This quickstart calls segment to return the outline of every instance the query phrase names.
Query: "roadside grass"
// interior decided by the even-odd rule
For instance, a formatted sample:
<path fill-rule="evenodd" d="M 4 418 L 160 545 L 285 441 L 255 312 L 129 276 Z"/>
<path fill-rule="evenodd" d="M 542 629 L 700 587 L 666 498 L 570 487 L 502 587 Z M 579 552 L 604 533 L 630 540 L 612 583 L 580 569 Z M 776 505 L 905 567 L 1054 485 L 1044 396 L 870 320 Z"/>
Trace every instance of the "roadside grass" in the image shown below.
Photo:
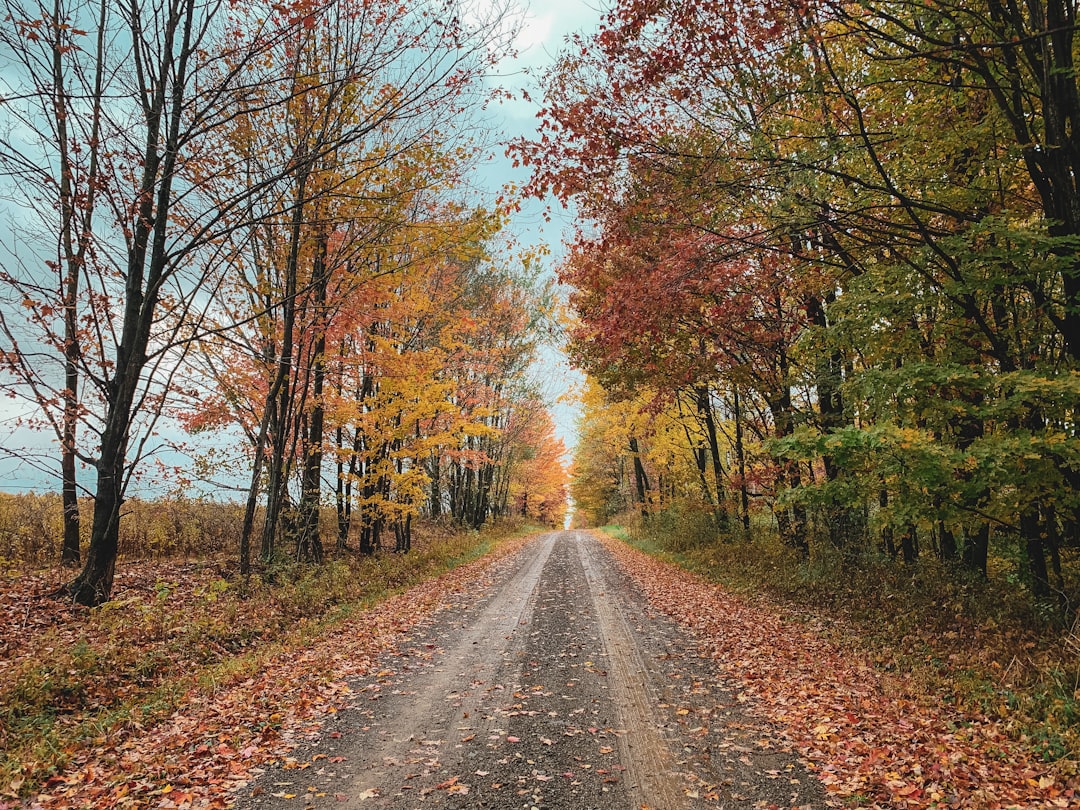
<path fill-rule="evenodd" d="M 12 573 L 0 579 L 0 797 L 26 797 L 120 728 L 148 728 L 168 718 L 196 692 L 210 695 L 219 684 L 260 670 L 265 662 L 282 652 L 301 649 L 366 608 L 408 588 L 492 552 L 507 541 L 538 530 L 521 524 L 503 524 L 476 534 L 428 526 L 419 532 L 409 555 L 381 553 L 366 559 L 342 554 L 317 567 L 281 561 L 246 581 L 230 573 L 230 564 L 220 559 L 155 561 L 120 564 L 114 600 L 90 610 L 59 602 L 47 596 L 71 573 L 60 570 Z"/>
<path fill-rule="evenodd" d="M 1045 761 L 1070 774 L 1077 773 L 1080 759 L 1080 620 L 1065 628 L 1051 620 L 1014 581 L 1015 562 L 998 554 L 992 557 L 987 582 L 966 575 L 929 558 L 907 567 L 882 558 L 861 558 L 857 566 L 846 565 L 839 555 L 818 552 L 808 561 L 803 561 L 764 526 L 756 527 L 749 542 L 720 540 L 705 519 L 675 515 L 644 523 L 634 517 L 601 530 L 646 553 L 699 575 L 749 599 L 765 598 L 785 609 L 790 622 L 810 614 L 824 622 L 835 642 L 869 658 L 881 672 L 911 674 L 929 700 L 943 702 L 961 711 L 974 711 L 997 720 L 1008 733 Z"/>

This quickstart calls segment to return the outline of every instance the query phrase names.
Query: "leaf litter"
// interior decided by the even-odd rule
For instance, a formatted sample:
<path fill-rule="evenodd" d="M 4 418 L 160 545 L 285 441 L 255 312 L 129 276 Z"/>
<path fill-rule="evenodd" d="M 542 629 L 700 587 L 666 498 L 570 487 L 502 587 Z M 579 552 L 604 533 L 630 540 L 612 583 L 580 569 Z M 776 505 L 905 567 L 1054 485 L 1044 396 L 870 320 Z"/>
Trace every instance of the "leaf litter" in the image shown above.
<path fill-rule="evenodd" d="M 309 768 L 312 763 L 288 762 L 288 755 L 302 740 L 318 732 L 323 719 L 345 707 L 353 696 L 346 679 L 372 672 L 382 654 L 393 647 L 399 638 L 436 610 L 445 595 L 460 592 L 495 563 L 529 543 L 528 537 L 501 542 L 491 554 L 463 565 L 386 600 L 346 620 L 302 650 L 285 650 L 271 657 L 257 673 L 227 677 L 208 688 L 194 687 L 183 697 L 180 708 L 164 721 L 145 728 L 135 719 L 102 730 L 102 735 L 73 751 L 70 767 L 46 780 L 42 792 L 23 804 L 0 798 L 0 810 L 18 807 L 40 810 L 131 808 L 226 808 L 234 794 L 272 762 L 283 762 L 285 768 Z M 5 605 L 5 613 L 18 612 L 18 606 Z"/>
<path fill-rule="evenodd" d="M 686 571 L 598 533 L 598 537 L 637 584 L 652 605 L 694 632 L 722 672 L 740 691 L 739 699 L 779 726 L 820 781 L 847 807 L 853 801 L 866 808 L 972 808 L 976 810 L 1006 810 L 1013 808 L 1067 808 L 1080 806 L 1080 780 L 1037 760 L 993 720 L 974 711 L 957 711 L 921 691 L 915 680 L 902 673 L 883 673 L 867 658 L 828 640 L 810 616 L 795 622 L 764 601 L 751 602 Z"/>
<path fill-rule="evenodd" d="M 900 673 L 883 674 L 868 660 L 824 638 L 812 619 L 787 620 L 777 608 L 733 596 L 717 586 L 607 538 L 601 540 L 654 606 L 694 632 L 723 674 L 739 691 L 738 700 L 776 725 L 838 802 L 873 808 L 1054 808 L 1080 805 L 1080 785 L 1072 778 L 1035 759 L 988 717 L 944 706 Z M 409 629 L 432 613 L 446 594 L 460 593 L 495 560 L 492 556 L 463 566 L 395 597 L 341 625 L 306 650 L 279 653 L 257 674 L 227 679 L 210 690 L 191 690 L 181 709 L 162 723 L 144 729 L 135 721 L 114 729 L 74 755 L 73 766 L 47 780 L 44 791 L 24 806 L 31 808 L 226 807 L 233 796 L 271 763 L 299 771 L 321 763 L 290 761 L 287 754 L 320 729 L 322 721 L 355 699 L 346 679 L 378 673 L 379 659 Z M 459 780 L 438 785 L 441 792 L 465 794 L 469 787 Z M 502 545 L 495 557 L 501 558 L 528 543 L 528 539 Z M 673 708 L 680 721 L 693 721 L 691 706 Z M 539 770 L 532 778 L 540 783 L 555 777 Z M 573 770 L 556 776 L 574 780 Z M 8 613 L 17 613 L 22 607 L 7 605 Z"/>

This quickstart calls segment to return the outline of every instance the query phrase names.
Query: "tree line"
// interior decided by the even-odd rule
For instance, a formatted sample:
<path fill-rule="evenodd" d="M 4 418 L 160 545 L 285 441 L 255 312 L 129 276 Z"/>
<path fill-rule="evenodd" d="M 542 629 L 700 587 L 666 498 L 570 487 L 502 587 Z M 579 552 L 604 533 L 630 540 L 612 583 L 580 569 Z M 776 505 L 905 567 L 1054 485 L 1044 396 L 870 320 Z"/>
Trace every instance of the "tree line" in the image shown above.
<path fill-rule="evenodd" d="M 1080 547 L 1080 459 L 1075 412 L 1080 392 L 1080 145 L 1076 2 L 1056 0 L 1011 4 L 988 0 L 906 3 L 890 0 L 678 3 L 619 0 L 594 34 L 578 37 L 545 79 L 544 128 L 539 139 L 517 145 L 519 160 L 533 167 L 533 192 L 553 191 L 584 215 L 560 278 L 575 287 L 573 350 L 594 384 L 576 462 L 575 502 L 597 520 L 632 502 L 645 513 L 682 501 L 714 514 L 718 530 L 736 537 L 749 531 L 754 514 L 770 514 L 775 530 L 803 558 L 821 550 L 854 567 L 864 555 L 885 555 L 911 564 L 927 554 L 984 577 L 992 541 L 1016 561 L 1036 599 L 1067 606 L 1061 556 Z"/>
<path fill-rule="evenodd" d="M 64 591 L 83 605 L 106 601 L 112 589 L 122 508 L 132 482 L 168 443 L 169 426 L 178 419 L 192 433 L 242 436 L 244 461 L 227 461 L 234 476 L 250 473 L 239 560 L 246 573 L 256 545 L 265 559 L 284 549 L 302 559 L 321 560 L 320 512 L 325 505 L 336 510 L 339 546 L 357 534 L 361 553 L 372 553 L 391 535 L 397 551 L 410 549 L 412 518 L 424 510 L 475 526 L 518 507 L 552 520 L 562 508 L 558 440 L 526 372 L 536 349 L 535 326 L 550 314 L 550 295 L 531 256 L 501 236 L 507 206 L 470 200 L 467 178 L 487 147 L 481 120 L 493 67 L 507 52 L 514 28 L 505 7 L 467 13 L 451 0 L 405 5 L 387 2 L 172 0 L 146 5 L 99 0 L 5 1 L 0 38 L 2 69 L 0 159 L 10 225 L 0 316 L 5 392 L 24 405 L 25 425 L 52 433 L 61 452 L 65 561 L 84 565 Z M 79 494 L 93 499 L 89 549 L 80 559 Z M 203 459 L 204 471 L 219 472 L 224 454 Z"/>

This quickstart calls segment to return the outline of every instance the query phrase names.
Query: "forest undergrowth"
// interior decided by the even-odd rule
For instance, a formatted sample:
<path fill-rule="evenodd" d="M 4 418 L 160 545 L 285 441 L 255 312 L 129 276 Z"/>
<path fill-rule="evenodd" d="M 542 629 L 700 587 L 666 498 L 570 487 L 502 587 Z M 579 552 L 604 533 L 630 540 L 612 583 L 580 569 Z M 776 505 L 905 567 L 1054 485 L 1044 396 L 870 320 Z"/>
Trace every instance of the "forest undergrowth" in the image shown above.
<path fill-rule="evenodd" d="M 1040 605 L 1016 578 L 1017 563 L 1000 554 L 991 555 L 988 580 L 981 580 L 927 557 L 910 566 L 885 559 L 861 559 L 854 567 L 823 550 L 804 562 L 766 530 L 757 530 L 750 541 L 720 540 L 699 520 L 672 517 L 646 522 L 631 516 L 604 530 L 645 552 L 704 577 L 753 602 L 763 600 L 790 610 L 792 616 L 811 615 L 830 640 L 867 658 L 882 675 L 912 679 L 927 698 L 961 712 L 973 711 L 990 718 L 1039 760 L 1072 777 L 1080 771 L 1080 618 L 1068 606 L 1067 594 L 1053 605 Z M 1066 574 L 1075 567 L 1075 561 L 1065 560 Z"/>

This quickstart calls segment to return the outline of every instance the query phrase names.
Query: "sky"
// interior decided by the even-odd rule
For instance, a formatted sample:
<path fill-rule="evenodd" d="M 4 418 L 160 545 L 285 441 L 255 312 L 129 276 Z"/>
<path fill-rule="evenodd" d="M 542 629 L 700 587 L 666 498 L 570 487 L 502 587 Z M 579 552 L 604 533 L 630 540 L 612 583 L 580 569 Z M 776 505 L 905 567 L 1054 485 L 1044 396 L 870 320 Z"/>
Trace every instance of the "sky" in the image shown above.
<path fill-rule="evenodd" d="M 571 33 L 596 30 L 603 6 L 596 0 L 533 0 L 521 3 L 522 25 L 515 41 L 516 58 L 502 64 L 500 81 L 515 97 L 513 101 L 505 101 L 492 113 L 499 118 L 491 122 L 499 128 L 496 137 L 504 143 L 518 137 L 528 137 L 537 131 L 540 94 L 536 82 L 543 69 L 552 64 Z M 573 216 L 553 200 L 528 202 L 510 226 L 523 244 L 546 244 L 550 251 L 546 261 L 547 271 L 552 274 L 564 253 L 563 240 L 569 236 Z M 537 375 L 551 401 L 557 433 L 570 450 L 574 446 L 578 409 L 567 395 L 584 378 L 571 368 L 560 352 L 550 349 L 543 352 L 537 368 Z M 522 185 L 528 178 L 527 170 L 514 168 L 506 157 L 498 157 L 482 170 L 493 184 L 510 181 Z M 520 95 L 526 89 L 533 100 L 525 101 Z"/>
<path fill-rule="evenodd" d="M 571 33 L 594 30 L 600 18 L 600 0 L 513 0 L 521 23 L 514 43 L 517 56 L 500 64 L 492 83 L 511 91 L 511 97 L 489 108 L 486 124 L 491 127 L 492 159 L 478 169 L 477 189 L 493 197 L 507 182 L 521 186 L 528 178 L 526 169 L 515 169 L 505 154 L 506 144 L 519 137 L 528 137 L 537 131 L 538 77 L 555 59 Z M 51 433 L 43 436 L 15 426 L 17 415 L 28 413 L 31 406 L 6 401 L 0 409 L 0 490 L 14 491 L 58 489 L 56 474 L 39 468 L 43 465 L 52 467 L 56 460 L 48 449 L 42 463 L 27 463 L 26 448 L 51 444 Z M 573 218 L 555 201 L 528 200 L 508 227 L 522 246 L 546 245 L 549 250 L 544 271 L 552 276 L 564 250 L 561 242 L 570 232 Z M 558 435 L 570 449 L 574 445 L 577 409 L 568 395 L 581 379 L 555 347 L 545 347 L 533 373 L 550 404 Z M 488 0 L 473 0 L 483 12 L 489 10 Z M 521 91 L 527 90 L 534 100 L 525 102 Z M 169 463 L 184 465 L 183 459 L 177 458 Z M 149 498 L 165 492 L 144 492 Z M 0 235 L 0 242 L 5 242 L 9 235 Z"/>

